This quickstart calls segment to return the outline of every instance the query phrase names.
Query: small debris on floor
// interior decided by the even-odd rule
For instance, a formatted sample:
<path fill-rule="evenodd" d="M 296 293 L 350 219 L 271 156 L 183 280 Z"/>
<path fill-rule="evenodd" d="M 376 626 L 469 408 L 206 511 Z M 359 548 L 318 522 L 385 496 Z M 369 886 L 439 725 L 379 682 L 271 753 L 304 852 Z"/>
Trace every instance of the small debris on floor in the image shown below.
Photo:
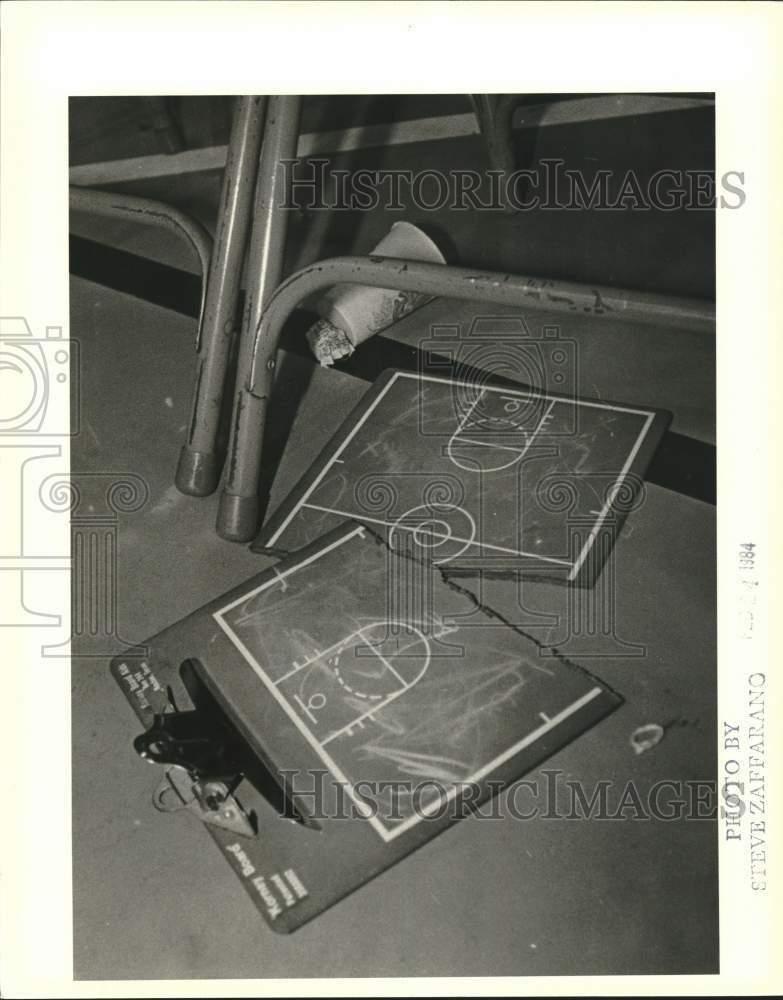
<path fill-rule="evenodd" d="M 636 728 L 630 736 L 630 743 L 637 755 L 641 754 L 657 745 L 664 736 L 664 728 L 657 724 L 646 724 Z"/>

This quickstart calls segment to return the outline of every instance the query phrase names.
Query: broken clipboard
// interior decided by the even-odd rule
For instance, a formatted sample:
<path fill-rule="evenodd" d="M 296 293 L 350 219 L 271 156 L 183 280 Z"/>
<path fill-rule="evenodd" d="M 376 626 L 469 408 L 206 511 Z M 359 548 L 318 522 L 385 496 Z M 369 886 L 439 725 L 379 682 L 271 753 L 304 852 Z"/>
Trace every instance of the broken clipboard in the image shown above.
<path fill-rule="evenodd" d="M 407 532 L 385 540 L 357 522 L 347 522 L 111 662 L 112 673 L 145 728 L 136 741 L 137 752 L 160 767 L 162 781 L 154 799 L 159 809 L 188 808 L 203 822 L 272 929 L 291 932 L 471 812 L 615 708 L 622 699 L 589 674 L 561 657 L 541 654 L 537 643 L 477 604 L 470 594 L 448 581 Z"/>

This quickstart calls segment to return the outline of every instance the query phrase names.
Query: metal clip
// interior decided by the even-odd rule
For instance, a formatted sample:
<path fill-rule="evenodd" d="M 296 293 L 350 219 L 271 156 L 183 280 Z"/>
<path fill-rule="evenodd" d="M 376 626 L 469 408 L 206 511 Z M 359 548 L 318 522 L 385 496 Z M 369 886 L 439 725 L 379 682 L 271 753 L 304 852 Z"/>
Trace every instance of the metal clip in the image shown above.
<path fill-rule="evenodd" d="M 165 777 L 153 795 L 153 803 L 159 811 L 172 812 L 186 807 L 205 822 L 245 836 L 254 836 L 256 832 L 252 816 L 245 812 L 233 794 L 244 774 L 241 749 L 236 736 L 216 712 L 212 703 L 194 684 L 191 660 L 183 662 L 183 679 L 188 685 L 197 708 L 191 711 L 179 711 L 170 692 L 171 711 L 155 714 L 150 728 L 134 739 L 134 747 L 140 756 L 151 763 L 165 765 Z"/>
<path fill-rule="evenodd" d="M 256 832 L 251 821 L 224 782 L 195 780 L 184 767 L 173 765 L 166 769 L 165 777 L 153 795 L 153 804 L 160 812 L 175 812 L 186 808 L 193 812 L 204 822 L 227 830 L 235 834 L 252 837 Z"/>
<path fill-rule="evenodd" d="M 211 731 L 203 714 L 198 711 L 175 711 L 156 714 L 149 729 L 134 739 L 134 747 L 139 755 L 152 763 L 180 766 L 196 776 L 222 778 L 238 774 L 241 769 L 226 743 L 219 738 L 221 734 Z"/>

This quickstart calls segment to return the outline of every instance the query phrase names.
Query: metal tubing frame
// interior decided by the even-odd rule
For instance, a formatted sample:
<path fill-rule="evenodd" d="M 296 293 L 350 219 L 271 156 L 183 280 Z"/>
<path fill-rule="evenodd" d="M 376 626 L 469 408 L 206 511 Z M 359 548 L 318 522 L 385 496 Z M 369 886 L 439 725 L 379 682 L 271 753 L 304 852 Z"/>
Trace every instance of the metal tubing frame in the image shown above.
<path fill-rule="evenodd" d="M 236 335 L 238 302 L 247 237 L 251 222 L 253 194 L 258 170 L 267 101 L 265 96 L 239 96 L 236 102 L 223 179 L 214 250 L 207 284 L 196 378 L 186 441 L 181 450 L 175 480 L 178 489 L 187 495 L 206 496 L 215 491 L 219 480 L 222 462 L 218 450 L 219 424 L 231 348 Z"/>
<path fill-rule="evenodd" d="M 296 157 L 302 101 L 301 96 L 272 96 L 269 102 L 257 181 L 253 221 L 246 268 L 246 299 L 239 346 L 235 394 L 225 481 L 220 499 L 217 522 L 222 536 L 235 540 L 248 540 L 258 520 L 259 505 L 258 490 L 261 459 L 249 476 L 246 466 L 236 462 L 237 456 L 251 456 L 258 447 L 256 429 L 265 426 L 267 397 L 254 395 L 248 391 L 254 359 L 256 334 L 263 311 L 281 280 L 289 213 L 284 197 L 285 176 L 279 168 L 279 161 Z M 251 491 L 246 491 L 246 485 L 252 479 Z"/>
<path fill-rule="evenodd" d="M 340 257 L 323 260 L 293 274 L 279 287 L 261 316 L 255 332 L 251 365 L 247 366 L 247 381 L 240 389 L 246 408 L 237 408 L 238 433 L 232 438 L 232 451 L 229 458 L 233 496 L 229 518 L 223 508 L 218 513 L 217 530 L 222 537 L 236 541 L 249 541 L 257 531 L 258 507 L 257 495 L 261 466 L 266 406 L 272 388 L 276 353 L 282 326 L 295 307 L 308 296 L 337 284 L 347 283 L 425 293 L 432 296 L 551 311 L 576 312 L 609 320 L 636 322 L 703 332 L 714 330 L 715 306 L 706 302 L 582 284 L 377 257 Z"/>
<path fill-rule="evenodd" d="M 195 219 L 173 206 L 153 199 L 72 185 L 69 189 L 69 207 L 71 211 L 78 211 L 164 227 L 185 240 L 198 257 L 202 281 L 198 332 L 196 342 L 196 350 L 200 350 L 201 338 L 201 326 L 204 315 L 206 290 L 213 245 L 212 238 L 207 230 Z"/>

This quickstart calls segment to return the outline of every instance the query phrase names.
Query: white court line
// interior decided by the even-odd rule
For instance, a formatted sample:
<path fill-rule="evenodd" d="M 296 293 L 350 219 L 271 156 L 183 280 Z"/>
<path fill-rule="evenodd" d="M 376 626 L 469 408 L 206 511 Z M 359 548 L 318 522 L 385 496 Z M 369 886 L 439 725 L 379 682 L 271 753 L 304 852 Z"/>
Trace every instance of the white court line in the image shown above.
<path fill-rule="evenodd" d="M 366 644 L 379 659 L 382 663 L 397 679 L 404 688 L 407 689 L 408 684 L 395 668 L 391 665 L 387 659 L 370 644 L 366 642 Z"/>
<path fill-rule="evenodd" d="M 499 445 L 492 442 L 484 441 L 480 441 L 464 437 L 460 437 L 459 443 L 480 446 L 518 453 L 520 452 L 520 448 L 507 445 Z"/>
<path fill-rule="evenodd" d="M 529 438 L 523 451 L 522 452 L 520 457 L 524 457 L 538 434 L 549 417 L 558 399 L 553 399 L 530 438 Z"/>
<path fill-rule="evenodd" d="M 383 703 L 373 706 L 344 726 L 328 735 L 320 744 L 321 748 L 324 747 L 335 739 L 361 725 L 365 719 L 381 710 L 385 705 L 404 692 L 408 688 L 404 688 L 389 696 Z"/>
<path fill-rule="evenodd" d="M 366 643 L 384 665 L 397 679 L 401 686 L 399 690 L 391 693 L 379 703 L 374 705 L 339 729 L 329 734 L 321 743 L 322 748 L 344 733 L 349 732 L 365 719 L 374 715 L 408 690 L 415 686 L 428 669 L 431 661 L 431 649 L 425 635 L 417 629 L 421 637 L 419 642 L 423 642 L 425 661 L 423 666 L 412 681 L 406 681 L 384 656 L 377 651 L 370 643 Z M 407 648 L 416 643 L 412 643 Z"/>
<path fill-rule="evenodd" d="M 378 704 L 374 705 L 339 729 L 329 734 L 321 743 L 321 747 L 324 747 L 338 737 L 351 730 L 365 719 L 376 714 L 391 702 L 411 688 L 420 678 L 425 673 L 430 661 L 429 649 L 425 652 L 428 658 L 425 667 L 417 676 L 415 681 L 409 684 L 402 677 L 381 655 L 377 654 L 386 667 L 395 675 L 402 686 L 398 691 L 393 692 Z"/>
<path fill-rule="evenodd" d="M 357 635 L 361 635 L 367 629 L 372 628 L 379 623 L 374 623 L 363 627 L 345 637 L 326 649 L 317 653 L 300 663 L 296 663 L 293 668 L 281 677 L 274 681 L 275 685 L 279 685 L 285 680 L 314 663 L 326 657 L 327 658 L 337 651 L 346 648 L 350 640 Z M 420 632 L 420 637 L 415 639 L 406 645 L 396 650 L 393 655 L 400 656 L 408 650 L 426 640 L 424 633 Z M 375 652 L 371 642 L 364 640 L 366 645 Z M 441 637 L 437 634 L 435 640 Z"/>
<path fill-rule="evenodd" d="M 458 443 L 470 444 L 510 451 L 519 454 L 520 458 L 525 454 L 545 423 L 556 403 L 564 401 L 557 399 L 553 399 L 532 434 L 513 424 L 515 431 L 507 433 L 519 433 L 527 439 L 524 449 L 507 445 L 499 445 L 489 441 L 480 441 L 460 436 L 460 428 L 453 434 L 449 443 L 450 447 L 459 438 Z M 506 433 L 489 431 L 488 433 Z"/>
<path fill-rule="evenodd" d="M 281 573 L 275 568 L 276 576 L 268 581 L 243 595 L 212 614 L 216 619 L 225 612 L 245 602 L 251 597 L 264 590 L 280 582 L 289 575 L 305 566 L 310 564 L 341 545 L 357 536 L 363 536 L 364 532 L 359 525 L 355 530 L 346 535 L 310 556 L 302 560 Z"/>
<path fill-rule="evenodd" d="M 445 377 L 402 372 L 396 372 L 376 397 L 289 513 L 267 544 L 273 545 L 303 506 L 364 520 L 372 521 L 369 517 L 330 510 L 305 502 L 316 488 L 397 380 L 403 378 L 420 382 L 432 382 L 482 390 L 461 422 L 460 427 L 486 392 L 491 392 L 531 399 L 530 390 L 518 391 L 504 387 L 486 386 Z M 569 403 L 573 408 L 586 407 L 642 416 L 646 418 L 645 424 L 602 511 L 570 573 L 569 580 L 573 580 L 584 561 L 610 508 L 617 490 L 628 471 L 654 418 L 654 414 L 637 408 L 606 403 L 549 396 L 542 392 L 537 398 Z M 530 553 L 520 552 L 481 542 L 482 547 L 515 555 L 527 556 L 543 561 L 572 566 L 569 560 L 561 560 Z M 386 521 L 373 521 L 389 526 Z"/>
<path fill-rule="evenodd" d="M 466 412 L 455 431 L 451 437 L 452 441 L 461 431 L 472 414 L 475 408 L 484 396 L 486 390 L 483 387 L 481 391 Z"/>
<path fill-rule="evenodd" d="M 552 399 L 556 402 L 565 402 L 575 407 L 582 406 L 611 410 L 617 412 L 626 412 L 646 416 L 651 412 L 630 407 L 580 399 L 576 400 L 569 397 L 557 396 L 553 397 L 545 392 L 536 392 L 532 393 L 527 389 L 514 390 L 513 388 L 485 385 L 452 379 L 442 376 L 436 376 L 404 372 L 396 372 L 389 386 L 399 377 L 421 381 L 428 381 L 481 389 L 488 392 L 504 393 L 529 399 L 534 398 L 542 400 L 547 399 Z"/>
<path fill-rule="evenodd" d="M 573 580 L 579 571 L 587 556 L 610 509 L 626 475 L 645 437 L 654 418 L 654 414 L 649 413 L 646 422 L 639 435 L 635 444 L 631 450 L 621 472 L 612 488 L 597 520 L 590 532 L 569 576 L 569 580 Z"/>
<path fill-rule="evenodd" d="M 296 505 L 284 520 L 280 527 L 270 539 L 268 544 L 272 546 L 314 490 L 320 483 L 326 474 L 354 437 L 395 382 L 399 373 L 395 373 L 394 377 L 389 381 L 349 433 L 343 442 L 313 481 Z"/>
<path fill-rule="evenodd" d="M 403 679 L 399 674 L 373 646 L 363 635 L 364 630 L 374 626 L 364 626 L 326 649 L 312 656 L 300 663 L 296 663 L 293 668 L 274 682 L 276 686 L 317 661 L 328 658 L 337 652 L 341 652 L 348 647 L 353 638 L 359 636 L 366 646 L 372 650 L 398 679 L 401 683 L 405 683 Z"/>
<path fill-rule="evenodd" d="M 521 750 L 535 742 L 575 713 L 603 692 L 600 687 L 595 687 L 558 713 L 469 777 L 461 783 L 473 784 L 481 780 Z M 415 814 L 390 830 L 389 836 L 383 839 L 391 840 L 422 820 L 426 815 L 437 811 L 441 806 L 455 798 L 460 788 L 454 785 L 445 795 L 421 808 L 422 815 Z"/>
<path fill-rule="evenodd" d="M 358 633 L 353 633 L 324 650 L 313 655 L 300 663 L 295 663 L 294 667 L 275 681 L 275 685 L 278 685 L 303 669 L 320 660 L 346 648 L 351 638 Z"/>
<path fill-rule="evenodd" d="M 429 535 L 449 541 L 453 541 L 467 545 L 497 551 L 516 556 L 529 557 L 544 561 L 570 566 L 572 565 L 570 561 L 512 549 L 488 543 L 468 540 L 454 535 L 446 535 L 429 529 Z M 353 513 L 335 508 L 329 508 L 307 503 L 303 503 L 299 506 L 352 519 L 356 518 L 390 528 L 397 528 L 415 533 L 420 529 L 404 525 L 396 521 L 392 523 L 362 514 Z"/>
<path fill-rule="evenodd" d="M 437 537 L 439 541 L 437 545 L 433 545 L 433 549 L 437 549 L 440 545 L 455 537 L 449 524 L 441 517 L 437 518 L 428 517 L 420 519 L 421 523 L 412 528 L 413 540 L 420 548 L 424 547 L 419 538 L 419 532 L 428 525 L 444 524 L 448 534 L 442 533 L 435 534 L 434 530 L 430 529 L 429 538 Z M 433 565 L 442 565 L 460 557 L 474 540 L 477 530 L 474 518 L 465 508 L 459 505 L 448 504 L 449 510 L 460 512 L 470 523 L 471 536 L 469 540 L 460 539 L 463 543 L 462 548 L 449 555 L 433 561 Z M 389 547 L 393 549 L 392 538 L 394 531 L 400 528 L 404 530 L 408 527 L 404 522 L 412 518 L 415 524 L 417 519 L 414 515 L 419 511 L 426 511 L 429 515 L 430 505 L 426 504 L 421 504 L 411 508 L 398 517 L 390 528 L 387 543 Z M 442 503 L 436 506 L 444 506 Z"/>

